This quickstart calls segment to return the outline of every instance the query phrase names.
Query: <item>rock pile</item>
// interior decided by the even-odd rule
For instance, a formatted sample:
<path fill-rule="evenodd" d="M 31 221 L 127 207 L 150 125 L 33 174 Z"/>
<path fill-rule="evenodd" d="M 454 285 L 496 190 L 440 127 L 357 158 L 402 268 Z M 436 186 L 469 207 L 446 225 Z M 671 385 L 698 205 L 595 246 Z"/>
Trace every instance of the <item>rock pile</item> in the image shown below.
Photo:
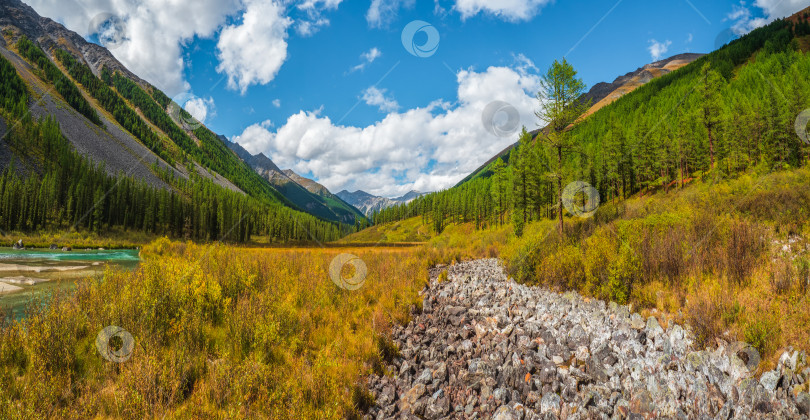
<path fill-rule="evenodd" d="M 665 329 L 652 317 L 646 320 L 625 306 L 585 299 L 574 293 L 558 294 L 542 288 L 521 285 L 506 277 L 496 258 L 461 263 L 448 268 L 448 282 L 438 282 L 436 269 L 431 274 L 431 285 L 423 291 L 423 308 L 406 327 L 395 327 L 393 339 L 401 352 L 388 367 L 390 375 L 368 378 L 375 401 L 366 418 L 476 418 L 515 419 L 649 418 L 713 418 L 717 419 L 784 418 L 806 418 L 810 409 L 810 396 L 807 392 L 810 375 L 803 352 L 785 352 L 776 370 L 764 373 L 759 380 L 752 376 L 760 361 L 757 351 L 745 343 L 721 343 L 714 349 L 696 349 L 688 331 L 675 324 Z"/>

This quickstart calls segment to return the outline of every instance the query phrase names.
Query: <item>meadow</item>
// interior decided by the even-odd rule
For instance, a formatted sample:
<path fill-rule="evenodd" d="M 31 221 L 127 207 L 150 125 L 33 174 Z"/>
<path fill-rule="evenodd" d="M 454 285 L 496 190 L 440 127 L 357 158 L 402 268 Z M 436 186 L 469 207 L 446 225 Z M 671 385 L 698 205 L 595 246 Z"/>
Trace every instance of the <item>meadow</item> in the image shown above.
<path fill-rule="evenodd" d="M 363 375 L 373 371 L 382 372 L 383 360 L 396 354 L 385 335 L 393 322 L 407 323 L 410 307 L 422 305 L 417 293 L 424 285 L 428 275 L 424 248 L 326 248 L 250 249 L 221 245 L 198 245 L 161 239 L 142 248 L 142 265 L 132 273 L 108 269 L 103 277 L 79 282 L 74 293 L 57 294 L 47 302 L 33 302 L 24 321 L 0 325 L 0 419 L 117 417 L 122 418 L 353 418 L 370 400 L 362 385 Z M 330 261 L 343 252 L 357 255 L 367 266 L 367 275 L 359 290 L 343 290 L 329 276 Z M 96 346 L 97 335 L 107 326 L 121 327 L 132 336 L 131 354 L 123 338 L 112 338 L 112 353 L 128 353 L 123 364 L 104 360 Z M 341 276 L 352 277 L 351 268 Z"/>

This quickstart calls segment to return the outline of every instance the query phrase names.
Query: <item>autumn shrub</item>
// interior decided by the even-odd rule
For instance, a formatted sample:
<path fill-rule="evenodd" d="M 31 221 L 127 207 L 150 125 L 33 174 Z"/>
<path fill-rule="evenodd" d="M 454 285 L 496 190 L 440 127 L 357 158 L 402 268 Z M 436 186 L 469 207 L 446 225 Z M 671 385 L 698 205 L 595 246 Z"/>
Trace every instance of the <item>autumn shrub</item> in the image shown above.
<path fill-rule="evenodd" d="M 634 283 L 638 277 L 640 265 L 638 260 L 638 256 L 630 246 L 623 246 L 619 249 L 617 258 L 612 262 L 608 269 L 608 283 L 602 287 L 602 296 L 608 299 L 621 304 L 627 304 L 633 292 Z"/>
<path fill-rule="evenodd" d="M 797 280 L 799 287 L 800 292 L 806 295 L 810 287 L 810 260 L 805 257 L 798 257 L 796 260 Z"/>
<path fill-rule="evenodd" d="M 750 344 L 762 354 L 771 354 L 781 346 L 778 340 L 780 333 L 780 328 L 776 323 L 769 319 L 757 318 L 745 323 L 744 336 L 745 341 Z"/>
<path fill-rule="evenodd" d="M 686 310 L 688 322 L 694 333 L 698 345 L 703 346 L 713 343 L 714 339 L 721 336 L 725 329 L 722 318 L 723 314 L 723 307 L 721 303 L 720 297 L 716 289 L 708 288 L 703 288 L 700 293 L 694 294 L 690 297 Z"/>
<path fill-rule="evenodd" d="M 576 289 L 584 283 L 584 268 L 582 264 L 582 258 L 578 247 L 572 245 L 568 245 L 560 248 L 543 259 L 537 267 L 536 278 L 539 283 L 559 290 L 572 289 Z"/>
<path fill-rule="evenodd" d="M 778 295 L 783 295 L 789 292 L 793 288 L 797 276 L 796 269 L 790 259 L 782 257 L 776 259 L 772 264 L 772 269 L 769 274 L 769 280 L 772 291 Z"/>
<path fill-rule="evenodd" d="M 739 285 L 747 284 L 754 269 L 758 264 L 765 248 L 764 231 L 753 224 L 746 221 L 736 220 L 730 223 L 727 243 L 724 247 L 725 251 L 725 263 L 727 276 L 733 282 Z"/>
<path fill-rule="evenodd" d="M 610 274 L 610 268 L 611 264 L 615 258 L 618 246 L 617 239 L 606 227 L 603 227 L 597 232 L 583 241 L 582 248 L 585 281 L 584 292 L 594 295 L 598 295 L 602 286 L 608 282 Z"/>
<path fill-rule="evenodd" d="M 58 294 L 48 301 L 31 304 L 27 319 L 0 324 L 0 418 L 34 418 L 38 412 L 54 418 L 343 418 L 355 416 L 370 400 L 361 390 L 363 377 L 395 356 L 394 344 L 382 339 L 394 323 L 407 323 L 410 308 L 421 303 L 417 293 L 424 285 L 427 274 L 424 248 L 244 249 L 218 245 L 198 245 L 160 240 L 142 250 L 143 261 L 135 271 L 106 270 L 102 278 L 82 279 L 73 292 Z M 328 268 L 335 255 L 346 252 L 359 256 L 369 269 L 362 287 L 353 291 L 340 289 L 329 277 Z M 131 356 L 121 364 L 107 361 L 96 351 L 96 336 L 104 327 L 117 325 L 131 333 L 135 344 Z"/>

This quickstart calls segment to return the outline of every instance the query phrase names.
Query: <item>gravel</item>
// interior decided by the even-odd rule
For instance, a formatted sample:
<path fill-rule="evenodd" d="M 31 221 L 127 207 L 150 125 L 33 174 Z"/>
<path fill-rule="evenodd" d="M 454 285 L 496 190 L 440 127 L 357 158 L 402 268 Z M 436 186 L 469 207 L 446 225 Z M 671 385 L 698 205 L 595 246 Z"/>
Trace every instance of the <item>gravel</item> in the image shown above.
<path fill-rule="evenodd" d="M 810 373 L 804 353 L 787 349 L 775 370 L 753 377 L 760 359 L 754 348 L 742 342 L 718 342 L 716 349 L 697 349 L 688 330 L 672 323 L 665 330 L 655 318 L 644 319 L 624 306 L 584 298 L 575 293 L 558 294 L 543 288 L 525 286 L 508 279 L 497 259 L 482 259 L 449 266 L 447 282 L 436 282 L 440 269 L 431 270 L 431 283 L 423 292 L 422 312 L 414 312 L 408 326 L 394 328 L 393 339 L 401 352 L 387 367 L 388 375 L 368 377 L 368 385 L 376 400 L 365 418 L 493 418 L 497 419 L 666 418 L 689 419 L 809 418 L 810 396 L 807 392 Z"/>

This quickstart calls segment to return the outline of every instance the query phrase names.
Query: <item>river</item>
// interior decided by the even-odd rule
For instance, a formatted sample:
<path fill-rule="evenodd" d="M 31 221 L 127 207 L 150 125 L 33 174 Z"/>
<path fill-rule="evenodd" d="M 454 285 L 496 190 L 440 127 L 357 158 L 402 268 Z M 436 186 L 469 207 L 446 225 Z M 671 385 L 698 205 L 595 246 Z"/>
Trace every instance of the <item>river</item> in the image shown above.
<path fill-rule="evenodd" d="M 47 297 L 48 294 L 60 289 L 73 288 L 77 279 L 101 275 L 108 264 L 127 269 L 134 269 L 139 263 L 138 250 L 80 250 L 72 251 L 50 250 L 14 250 L 10 248 L 0 248 L 0 307 L 6 311 L 6 315 L 19 319 L 25 316 L 25 305 L 34 297 Z"/>

